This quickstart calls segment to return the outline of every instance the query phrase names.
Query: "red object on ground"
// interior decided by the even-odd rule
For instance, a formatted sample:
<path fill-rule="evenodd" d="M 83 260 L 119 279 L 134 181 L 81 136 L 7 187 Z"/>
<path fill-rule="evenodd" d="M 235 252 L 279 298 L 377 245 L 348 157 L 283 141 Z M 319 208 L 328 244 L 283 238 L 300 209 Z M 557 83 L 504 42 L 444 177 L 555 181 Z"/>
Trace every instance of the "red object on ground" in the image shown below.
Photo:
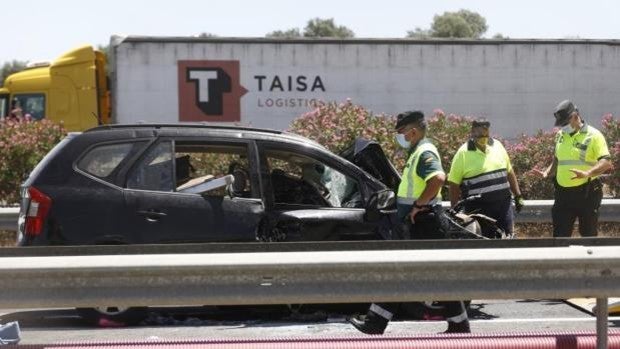
<path fill-rule="evenodd" d="M 226 339 L 158 341 L 109 342 L 103 343 L 89 342 L 65 344 L 43 345 L 29 345 L 24 348 L 86 348 L 90 349 L 105 348 L 146 348 L 179 349 L 183 348 L 200 349 L 228 348 L 239 349 L 269 349 L 292 348 L 307 349 L 311 348 L 350 349 L 378 348 L 385 349 L 401 349 L 405 348 L 428 349 L 515 349 L 519 348 L 538 349 L 552 348 L 561 349 L 579 349 L 596 348 L 596 332 L 545 332 L 533 333 L 466 334 L 462 335 L 457 334 L 421 335 L 410 337 L 361 336 L 351 337 L 311 338 L 276 338 L 254 339 Z M 620 349 L 620 331 L 609 331 L 607 349 Z"/>

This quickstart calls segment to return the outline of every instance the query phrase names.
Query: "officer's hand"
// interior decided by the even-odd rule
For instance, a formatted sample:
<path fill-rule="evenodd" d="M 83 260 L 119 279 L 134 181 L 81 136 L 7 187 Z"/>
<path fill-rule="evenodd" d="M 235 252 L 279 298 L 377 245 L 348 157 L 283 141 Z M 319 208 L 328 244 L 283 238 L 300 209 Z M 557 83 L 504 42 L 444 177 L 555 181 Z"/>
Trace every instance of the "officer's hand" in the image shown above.
<path fill-rule="evenodd" d="M 520 195 L 518 195 L 514 197 L 515 209 L 517 213 L 520 213 L 524 205 L 525 205 L 523 197 Z"/>
<path fill-rule="evenodd" d="M 414 207 L 411 211 L 409 215 L 409 217 L 411 221 L 412 224 L 415 224 L 415 217 L 422 209 Z"/>
<path fill-rule="evenodd" d="M 572 172 L 574 176 L 570 179 L 587 178 L 589 177 L 589 173 L 586 171 L 584 171 L 576 169 L 569 169 L 571 170 L 568 170 Z"/>
<path fill-rule="evenodd" d="M 548 173 L 546 171 L 535 168 L 531 170 L 533 173 L 538 175 L 542 177 L 542 178 L 546 178 L 548 177 Z"/>

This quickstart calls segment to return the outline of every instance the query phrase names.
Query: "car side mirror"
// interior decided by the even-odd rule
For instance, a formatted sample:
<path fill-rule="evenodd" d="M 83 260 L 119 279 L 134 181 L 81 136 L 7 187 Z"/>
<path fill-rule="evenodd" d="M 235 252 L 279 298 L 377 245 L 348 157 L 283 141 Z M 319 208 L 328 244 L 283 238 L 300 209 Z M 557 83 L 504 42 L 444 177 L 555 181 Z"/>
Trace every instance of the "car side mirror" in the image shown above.
<path fill-rule="evenodd" d="M 367 220 L 375 220 L 379 219 L 380 215 L 380 211 L 388 208 L 394 205 L 395 201 L 395 195 L 393 191 L 388 189 L 384 189 L 372 193 L 366 205 L 366 216 Z"/>

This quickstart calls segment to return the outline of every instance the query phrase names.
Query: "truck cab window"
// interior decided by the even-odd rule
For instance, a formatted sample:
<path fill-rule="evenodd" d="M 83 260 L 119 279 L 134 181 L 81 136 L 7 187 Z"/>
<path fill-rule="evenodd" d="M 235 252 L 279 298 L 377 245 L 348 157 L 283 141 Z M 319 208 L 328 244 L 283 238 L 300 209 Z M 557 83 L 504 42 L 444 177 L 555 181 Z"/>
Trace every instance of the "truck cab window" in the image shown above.
<path fill-rule="evenodd" d="M 31 94 L 18 94 L 14 95 L 14 99 L 18 101 L 24 118 L 25 117 L 29 117 L 34 120 L 40 120 L 44 118 L 46 113 L 45 106 L 45 94 L 41 93 L 33 93 Z"/>

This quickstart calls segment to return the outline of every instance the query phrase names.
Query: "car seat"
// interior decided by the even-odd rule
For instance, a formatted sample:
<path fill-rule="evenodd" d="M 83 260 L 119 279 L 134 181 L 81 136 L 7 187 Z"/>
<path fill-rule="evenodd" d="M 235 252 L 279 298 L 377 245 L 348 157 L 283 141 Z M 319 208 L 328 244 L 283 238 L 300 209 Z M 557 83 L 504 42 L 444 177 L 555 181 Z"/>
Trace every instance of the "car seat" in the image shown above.
<path fill-rule="evenodd" d="M 250 176 L 249 171 L 240 164 L 236 162 L 232 162 L 229 167 L 229 174 L 232 174 L 234 178 L 234 181 L 232 185 L 232 192 L 233 196 L 238 197 L 250 197 L 251 193 L 249 185 Z"/>

